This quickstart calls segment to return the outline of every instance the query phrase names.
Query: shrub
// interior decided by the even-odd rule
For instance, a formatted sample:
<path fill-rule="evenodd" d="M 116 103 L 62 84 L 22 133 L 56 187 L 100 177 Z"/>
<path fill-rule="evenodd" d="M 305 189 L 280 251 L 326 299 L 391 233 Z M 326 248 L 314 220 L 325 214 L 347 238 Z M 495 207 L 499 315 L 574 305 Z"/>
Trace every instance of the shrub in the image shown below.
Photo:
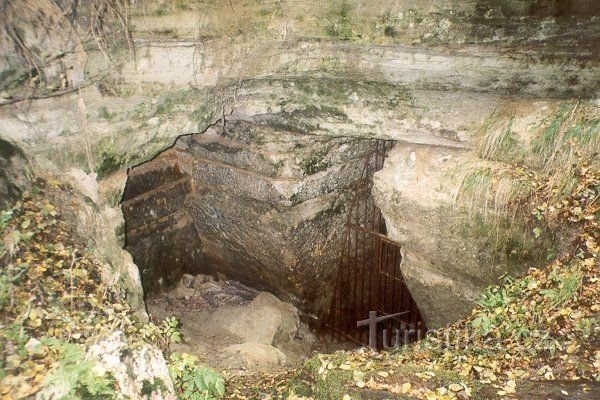
<path fill-rule="evenodd" d="M 174 384 L 176 392 L 180 399 L 187 400 L 213 400 L 222 398 L 225 392 L 225 383 L 223 377 L 215 371 L 210 368 L 198 365 L 196 357 L 185 353 L 181 354 L 173 353 L 169 359 L 169 372 Z"/>

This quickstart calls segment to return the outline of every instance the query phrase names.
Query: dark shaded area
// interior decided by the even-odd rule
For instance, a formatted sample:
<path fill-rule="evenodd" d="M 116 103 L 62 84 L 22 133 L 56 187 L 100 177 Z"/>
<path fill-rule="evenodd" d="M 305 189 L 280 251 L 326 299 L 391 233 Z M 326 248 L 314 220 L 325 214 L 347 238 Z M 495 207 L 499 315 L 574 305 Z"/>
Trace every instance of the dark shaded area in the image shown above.
<path fill-rule="evenodd" d="M 596 16 L 600 15 L 600 2 L 596 0 L 480 0 L 477 4 L 477 9 L 481 12 L 486 13 L 490 8 L 498 7 L 506 17 L 556 17 L 579 16 Z"/>
<path fill-rule="evenodd" d="M 130 171 L 122 202 L 122 208 L 126 224 L 126 242 L 125 249 L 130 252 L 139 268 L 145 295 L 161 293 L 176 284 L 184 273 L 195 273 L 202 257 L 202 244 L 193 223 L 183 208 L 185 198 L 192 188 L 189 177 L 176 166 L 168 163 L 158 163 L 157 165 L 141 166 Z"/>
<path fill-rule="evenodd" d="M 8 141 L 0 138 L 0 210 L 8 207 L 20 198 L 21 194 L 29 186 L 28 169 L 28 162 L 22 150 L 15 145 Z"/>

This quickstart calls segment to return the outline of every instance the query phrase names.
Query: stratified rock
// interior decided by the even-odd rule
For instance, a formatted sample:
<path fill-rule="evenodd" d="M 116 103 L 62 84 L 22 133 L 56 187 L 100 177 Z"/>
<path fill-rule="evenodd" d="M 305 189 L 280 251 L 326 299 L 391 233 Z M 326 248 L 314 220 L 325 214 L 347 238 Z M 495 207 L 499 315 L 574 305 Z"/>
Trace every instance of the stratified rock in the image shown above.
<path fill-rule="evenodd" d="M 456 204 L 454 197 L 455 184 L 450 177 L 459 164 L 469 159 L 469 154 L 455 149 L 443 148 L 417 148 L 413 146 L 400 144 L 390 153 L 383 169 L 375 175 L 373 195 L 385 218 L 388 236 L 402 244 L 402 274 L 429 328 L 437 328 L 460 319 L 469 313 L 475 305 L 481 291 L 506 274 L 519 274 L 545 258 L 547 245 L 540 240 L 536 243 L 529 237 L 523 234 L 523 230 L 516 221 L 505 223 L 500 220 L 487 219 L 477 207 L 470 213 Z"/>

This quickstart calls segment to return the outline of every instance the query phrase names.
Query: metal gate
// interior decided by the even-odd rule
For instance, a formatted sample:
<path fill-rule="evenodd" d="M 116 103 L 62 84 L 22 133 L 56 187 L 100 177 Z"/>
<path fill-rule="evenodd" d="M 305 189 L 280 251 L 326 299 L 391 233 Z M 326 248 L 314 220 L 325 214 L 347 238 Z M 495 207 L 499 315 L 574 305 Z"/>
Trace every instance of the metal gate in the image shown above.
<path fill-rule="evenodd" d="M 346 340 L 365 346 L 369 344 L 369 329 L 358 325 L 367 325 L 369 316 L 377 316 L 382 321 L 377 325 L 377 343 L 370 346 L 379 348 L 396 346 L 417 340 L 425 333 L 426 329 L 418 308 L 411 295 L 402 276 L 401 265 L 402 258 L 400 245 L 386 237 L 386 227 L 380 210 L 375 204 L 372 194 L 373 174 L 382 168 L 385 156 L 394 145 L 394 141 L 376 140 L 372 151 L 366 159 L 361 178 L 356 184 L 356 193 L 345 228 L 342 253 L 340 259 L 330 311 L 330 324 L 333 339 Z M 373 332 L 371 332 L 371 342 L 373 342 Z"/>

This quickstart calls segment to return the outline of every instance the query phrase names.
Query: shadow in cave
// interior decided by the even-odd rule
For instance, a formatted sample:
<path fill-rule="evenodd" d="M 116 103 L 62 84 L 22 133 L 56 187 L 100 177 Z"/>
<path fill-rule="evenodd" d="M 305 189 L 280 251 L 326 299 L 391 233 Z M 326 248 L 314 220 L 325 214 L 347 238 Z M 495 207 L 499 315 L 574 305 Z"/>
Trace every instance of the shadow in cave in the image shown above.
<path fill-rule="evenodd" d="M 343 344 L 332 345 L 327 338 L 320 338 L 307 326 L 318 327 L 325 323 L 331 297 L 331 290 L 338 263 L 343 229 L 355 188 L 354 183 L 360 178 L 365 158 L 376 141 L 362 138 L 314 136 L 281 130 L 261 124 L 237 121 L 226 128 L 209 128 L 205 133 L 180 137 L 173 146 L 150 161 L 130 169 L 121 204 L 126 224 L 126 246 L 139 268 L 148 311 L 159 320 L 172 314 L 180 318 L 184 335 L 192 339 L 181 350 L 209 358 L 216 357 L 215 348 L 222 349 L 213 366 L 252 366 L 255 361 L 262 368 L 283 362 L 294 364 L 301 361 L 314 349 L 341 348 Z M 253 361 L 255 354 L 263 354 L 268 360 Z"/>

